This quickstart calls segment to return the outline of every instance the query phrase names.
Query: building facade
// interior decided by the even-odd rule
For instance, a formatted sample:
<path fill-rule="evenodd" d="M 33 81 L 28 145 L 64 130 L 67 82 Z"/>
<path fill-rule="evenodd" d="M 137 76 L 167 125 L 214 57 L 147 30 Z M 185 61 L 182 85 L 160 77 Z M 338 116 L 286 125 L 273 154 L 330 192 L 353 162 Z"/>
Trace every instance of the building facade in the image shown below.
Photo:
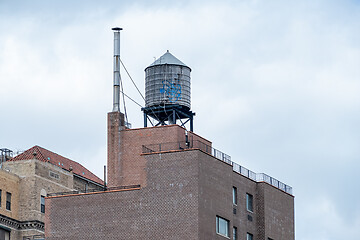
<path fill-rule="evenodd" d="M 103 181 L 89 171 L 78 163 L 47 150 L 38 146 L 34 147 L 13 158 L 9 158 L 2 163 L 0 170 L 0 191 L 1 195 L 0 202 L 0 239 L 24 240 L 37 239 L 44 239 L 45 198 L 49 193 L 58 192 L 66 192 L 77 191 L 85 192 L 93 190 L 104 190 Z"/>
<path fill-rule="evenodd" d="M 60 239 L 170 239 L 273 239 L 294 240 L 294 200 L 290 187 L 266 175 L 258 175 L 232 162 L 228 156 L 212 148 L 211 142 L 177 125 L 134 129 L 112 127 L 114 139 L 109 138 L 109 153 L 120 151 L 108 159 L 110 188 L 106 191 L 87 194 L 54 195 L 46 199 L 45 235 L 47 240 Z M 118 140 L 119 145 L 111 143 Z M 110 112 L 109 119 L 114 119 Z"/>

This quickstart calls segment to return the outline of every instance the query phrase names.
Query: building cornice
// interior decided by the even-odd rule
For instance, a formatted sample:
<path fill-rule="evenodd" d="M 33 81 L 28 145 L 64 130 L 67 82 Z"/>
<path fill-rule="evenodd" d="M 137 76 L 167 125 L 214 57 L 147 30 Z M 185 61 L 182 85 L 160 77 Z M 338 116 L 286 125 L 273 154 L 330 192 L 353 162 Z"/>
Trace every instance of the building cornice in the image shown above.
<path fill-rule="evenodd" d="M 44 232 L 44 223 L 40 221 L 36 220 L 24 221 L 19 221 L 15 219 L 8 217 L 4 215 L 0 214 L 0 224 L 1 224 L 12 229 L 20 230 L 29 229 L 33 229 L 38 230 L 42 232 Z"/>

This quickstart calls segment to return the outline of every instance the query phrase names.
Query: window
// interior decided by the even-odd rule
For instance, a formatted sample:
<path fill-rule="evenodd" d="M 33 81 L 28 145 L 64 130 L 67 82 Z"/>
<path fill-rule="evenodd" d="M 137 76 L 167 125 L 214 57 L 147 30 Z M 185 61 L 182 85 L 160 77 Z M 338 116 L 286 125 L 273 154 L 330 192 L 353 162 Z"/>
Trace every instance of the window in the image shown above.
<path fill-rule="evenodd" d="M 246 202 L 247 210 L 251 212 L 253 212 L 253 197 L 252 195 L 247 193 L 246 196 Z"/>
<path fill-rule="evenodd" d="M 10 238 L 10 232 L 2 228 L 0 228 L 0 239 L 9 240 Z"/>
<path fill-rule="evenodd" d="M 233 240 L 237 240 L 238 239 L 237 236 L 237 228 L 235 227 L 233 227 Z"/>
<path fill-rule="evenodd" d="M 233 204 L 236 205 L 237 205 L 237 188 L 235 187 L 234 186 L 232 192 L 233 200 Z"/>
<path fill-rule="evenodd" d="M 49 176 L 56 179 L 60 179 L 60 178 L 59 174 L 55 173 L 56 172 L 49 171 Z"/>
<path fill-rule="evenodd" d="M 225 219 L 218 216 L 216 218 L 216 232 L 221 235 L 228 237 L 229 237 L 229 221 Z"/>
<path fill-rule="evenodd" d="M 273 240 L 273 239 L 268 237 L 268 240 Z"/>
<path fill-rule="evenodd" d="M 6 209 L 10 211 L 11 211 L 11 193 L 7 192 L 6 195 Z"/>
<path fill-rule="evenodd" d="M 41 196 L 41 213 L 45 213 L 45 197 L 43 196 Z"/>
<path fill-rule="evenodd" d="M 253 240 L 253 234 L 249 233 L 247 233 L 247 240 Z"/>
<path fill-rule="evenodd" d="M 1 202 L 2 198 L 2 190 L 0 188 L 0 207 L 1 209 L 1 204 L 2 200 Z"/>

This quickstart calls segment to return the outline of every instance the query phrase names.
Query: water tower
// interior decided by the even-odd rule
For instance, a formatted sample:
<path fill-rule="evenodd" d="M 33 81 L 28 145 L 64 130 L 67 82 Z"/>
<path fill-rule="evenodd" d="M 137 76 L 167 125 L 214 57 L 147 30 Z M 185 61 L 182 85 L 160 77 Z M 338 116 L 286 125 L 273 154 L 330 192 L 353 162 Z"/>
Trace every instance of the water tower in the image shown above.
<path fill-rule="evenodd" d="M 193 118 L 195 114 L 190 110 L 191 106 L 191 100 L 190 75 L 191 69 L 167 51 L 167 52 L 145 69 L 145 107 L 141 109 L 144 113 L 144 127 L 147 127 L 148 119 L 154 126 L 175 124 L 179 122 L 181 126 L 185 127 L 185 124 L 190 123 L 190 131 L 193 131 Z M 155 124 L 151 121 L 150 116 L 155 122 Z"/>

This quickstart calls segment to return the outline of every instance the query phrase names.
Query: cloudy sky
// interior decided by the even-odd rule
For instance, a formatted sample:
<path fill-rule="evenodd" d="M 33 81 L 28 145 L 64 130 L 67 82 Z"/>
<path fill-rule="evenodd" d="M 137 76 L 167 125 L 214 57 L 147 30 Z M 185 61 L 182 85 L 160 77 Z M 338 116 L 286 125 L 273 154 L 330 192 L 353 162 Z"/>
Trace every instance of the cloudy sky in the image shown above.
<path fill-rule="evenodd" d="M 256 172 L 264 172 L 294 187 L 297 240 L 321 240 L 360 239 L 360 191 L 357 184 L 360 166 L 360 2 L 356 0 L 331 0 L 293 1 L 283 0 L 129 1 L 32 1 L 0 0 L 0 146 L 17 151 L 38 145 L 79 162 L 101 177 L 106 163 L 106 115 L 112 108 L 112 75 L 113 35 L 111 28 L 117 26 L 125 28 L 121 35 L 121 51 L 122 59 L 139 88 L 144 92 L 144 69 L 168 50 L 192 69 L 192 110 L 196 113 L 194 131 L 212 141 L 214 147 L 230 155 L 234 161 Z M 139 107 L 127 100 L 128 119 L 134 127 L 142 127 L 143 117 Z M 123 72 L 125 92 L 143 105 L 142 99 Z"/>

